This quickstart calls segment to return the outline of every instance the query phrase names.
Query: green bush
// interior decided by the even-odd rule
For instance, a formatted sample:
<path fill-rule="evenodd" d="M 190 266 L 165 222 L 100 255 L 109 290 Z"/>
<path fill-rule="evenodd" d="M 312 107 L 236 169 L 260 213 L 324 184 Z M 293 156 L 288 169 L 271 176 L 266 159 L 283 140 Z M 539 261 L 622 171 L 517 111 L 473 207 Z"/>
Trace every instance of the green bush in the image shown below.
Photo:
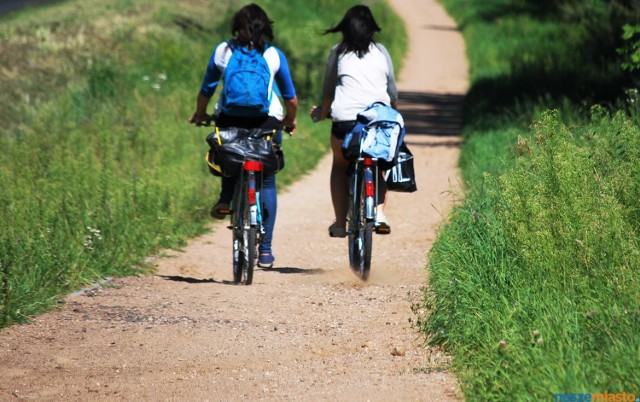
<path fill-rule="evenodd" d="M 464 143 L 460 163 L 467 192 L 465 202 L 454 210 L 449 224 L 442 230 L 429 255 L 430 278 L 422 306 L 426 312 L 419 322 L 429 342 L 444 346 L 454 357 L 454 365 L 467 400 L 552 400 L 555 394 L 618 392 L 639 394 L 637 358 L 640 347 L 640 285 L 638 230 L 639 143 L 638 96 L 633 75 L 621 69 L 623 55 L 616 51 L 621 45 L 623 26 L 637 21 L 640 10 L 633 1 L 474 1 L 442 0 L 462 28 L 471 65 L 471 88 L 465 102 Z"/>
<path fill-rule="evenodd" d="M 593 127 L 618 127 L 619 131 L 598 132 L 601 137 L 580 141 L 582 134 L 563 125 L 555 113 L 547 113 L 533 126 L 533 139 L 518 143 L 515 166 L 498 177 L 486 176 L 482 197 L 476 197 L 454 213 L 452 222 L 437 241 L 431 253 L 430 289 L 426 303 L 433 310 L 430 318 L 422 322 L 424 330 L 432 336 L 431 342 L 443 344 L 454 353 L 467 394 L 479 400 L 534 399 L 551 398 L 554 393 L 601 392 L 615 390 L 636 392 L 638 368 L 634 361 L 640 346 L 640 302 L 638 291 L 640 287 L 640 246 L 638 242 L 637 222 L 628 218 L 637 214 L 637 206 L 627 202 L 625 182 L 636 175 L 638 166 L 631 155 L 624 161 L 612 163 L 601 143 L 610 142 L 609 151 L 637 154 L 639 129 L 620 114 L 612 119 L 596 115 Z"/>

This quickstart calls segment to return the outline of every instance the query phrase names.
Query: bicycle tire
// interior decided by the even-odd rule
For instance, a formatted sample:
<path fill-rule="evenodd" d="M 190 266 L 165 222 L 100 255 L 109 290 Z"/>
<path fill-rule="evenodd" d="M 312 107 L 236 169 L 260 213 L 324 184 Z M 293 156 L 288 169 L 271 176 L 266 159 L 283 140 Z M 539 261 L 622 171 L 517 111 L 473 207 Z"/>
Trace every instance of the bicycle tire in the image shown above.
<path fill-rule="evenodd" d="M 233 279 L 236 284 L 241 282 L 243 275 L 245 258 L 243 250 L 243 246 L 240 246 L 243 242 L 242 236 L 238 235 L 238 231 L 233 227 Z"/>
<path fill-rule="evenodd" d="M 373 222 L 366 219 L 365 204 L 365 182 L 358 169 L 354 180 L 358 181 L 353 185 L 350 203 L 349 226 L 348 243 L 349 241 L 349 256 L 351 269 L 364 281 L 368 280 L 371 265 L 372 245 Z"/>
<path fill-rule="evenodd" d="M 254 269 L 256 261 L 257 256 L 256 239 L 256 227 L 250 227 L 244 231 L 245 243 L 245 259 L 243 272 L 242 283 L 246 285 L 250 285 L 252 284 Z"/>
<path fill-rule="evenodd" d="M 259 236 L 260 232 L 261 222 L 259 218 L 257 224 L 251 224 L 251 208 L 248 196 L 251 178 L 242 175 L 240 180 L 237 181 L 232 204 L 231 228 L 233 232 L 233 277 L 234 283 L 239 284 L 251 285 L 253 280 L 254 269 L 257 262 L 258 250 L 257 252 L 258 245 L 261 240 Z"/>

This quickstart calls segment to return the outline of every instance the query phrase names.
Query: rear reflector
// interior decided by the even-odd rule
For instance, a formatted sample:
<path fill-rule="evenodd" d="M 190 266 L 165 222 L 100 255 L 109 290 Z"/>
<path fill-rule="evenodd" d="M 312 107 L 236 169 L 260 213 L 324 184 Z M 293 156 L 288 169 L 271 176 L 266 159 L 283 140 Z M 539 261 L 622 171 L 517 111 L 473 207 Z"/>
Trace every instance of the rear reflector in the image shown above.
<path fill-rule="evenodd" d="M 244 165 L 244 169 L 248 171 L 252 171 L 256 172 L 258 171 L 262 171 L 263 167 L 263 163 L 259 161 L 245 161 Z"/>

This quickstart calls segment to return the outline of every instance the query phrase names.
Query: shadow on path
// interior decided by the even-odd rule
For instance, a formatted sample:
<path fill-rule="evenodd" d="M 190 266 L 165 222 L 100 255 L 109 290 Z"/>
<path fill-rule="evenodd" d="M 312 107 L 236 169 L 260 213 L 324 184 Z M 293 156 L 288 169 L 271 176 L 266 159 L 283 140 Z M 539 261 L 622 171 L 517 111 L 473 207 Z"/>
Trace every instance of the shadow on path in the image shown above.
<path fill-rule="evenodd" d="M 318 268 L 307 269 L 291 267 L 273 267 L 271 268 L 265 268 L 261 270 L 271 272 L 277 272 L 283 274 L 295 274 L 312 275 L 323 274 L 326 270 Z"/>
<path fill-rule="evenodd" d="M 155 275 L 158 277 L 168 280 L 178 282 L 182 282 L 194 284 L 201 283 L 209 283 L 230 284 L 234 283 L 230 281 L 219 281 L 212 279 L 200 279 L 196 278 L 179 276 L 175 275 Z"/>
<path fill-rule="evenodd" d="M 462 128 L 462 115 L 464 100 L 464 95 L 458 94 L 444 94 L 424 92 L 400 92 L 399 96 L 400 102 L 399 108 L 405 122 L 406 134 L 411 135 L 454 136 L 459 136 Z M 456 140 L 451 142 L 450 146 L 459 146 L 460 142 Z M 447 143 L 438 142 L 433 145 L 443 146 Z M 423 142 L 419 145 L 426 145 Z"/>
<path fill-rule="evenodd" d="M 291 274 L 312 275 L 323 274 L 326 270 L 318 268 L 307 269 L 291 267 L 281 267 L 263 268 L 255 267 L 254 271 L 276 272 L 282 274 Z M 158 277 L 167 280 L 177 282 L 182 282 L 192 284 L 211 283 L 229 285 L 238 285 L 232 281 L 226 280 L 204 279 L 175 275 L 155 275 Z"/>

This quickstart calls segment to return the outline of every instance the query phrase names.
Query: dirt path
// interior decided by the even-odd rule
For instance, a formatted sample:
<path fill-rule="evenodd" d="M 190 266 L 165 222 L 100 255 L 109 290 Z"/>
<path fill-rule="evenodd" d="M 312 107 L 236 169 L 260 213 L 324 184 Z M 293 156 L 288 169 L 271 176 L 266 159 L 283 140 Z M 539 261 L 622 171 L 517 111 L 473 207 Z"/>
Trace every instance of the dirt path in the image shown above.
<path fill-rule="evenodd" d="M 326 236 L 332 215 L 328 191 L 329 157 L 323 159 L 316 170 L 280 195 L 275 247 L 276 268 L 256 271 L 252 287 L 231 285 L 230 234 L 220 222 L 214 232 L 191 242 L 183 251 L 158 260 L 158 274 L 135 278 L 116 279 L 108 286 L 69 296 L 61 310 L 38 317 L 32 325 L 16 326 L 0 331 L 0 399 L 71 400 L 370 400 L 444 401 L 461 399 L 455 378 L 446 371 L 447 358 L 437 350 L 421 347 L 422 338 L 410 323 L 412 304 L 420 299 L 420 289 L 427 280 L 426 255 L 441 223 L 456 197 L 449 191 L 456 188 L 461 100 L 467 84 L 463 41 L 452 22 L 434 0 L 392 0 L 392 4 L 407 21 L 411 46 L 400 81 L 401 109 L 407 121 L 408 141 L 415 156 L 419 192 L 412 194 L 393 194 L 386 212 L 394 233 L 375 237 L 371 280 L 362 284 L 348 269 L 346 241 Z"/>

